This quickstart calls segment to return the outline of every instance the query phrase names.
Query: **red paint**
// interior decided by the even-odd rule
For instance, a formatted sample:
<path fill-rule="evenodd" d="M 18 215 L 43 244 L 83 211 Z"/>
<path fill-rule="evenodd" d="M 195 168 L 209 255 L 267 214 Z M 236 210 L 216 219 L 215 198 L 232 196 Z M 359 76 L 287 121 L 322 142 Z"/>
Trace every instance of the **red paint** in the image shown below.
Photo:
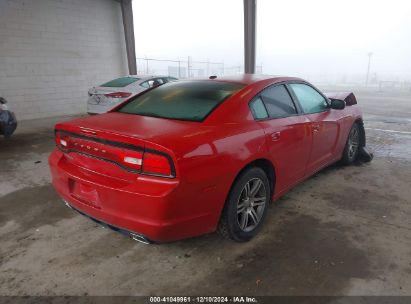
<path fill-rule="evenodd" d="M 104 96 L 114 98 L 126 98 L 131 96 L 132 94 L 133 93 L 125 92 L 114 92 L 112 93 L 104 94 Z"/>
<path fill-rule="evenodd" d="M 109 224 L 141 234 L 154 241 L 170 241 L 194 236 L 214 231 L 217 226 L 222 208 L 232 185 L 239 172 L 250 163 L 258 159 L 265 159 L 272 163 L 276 176 L 273 198 L 275 200 L 299 182 L 326 166 L 340 159 L 350 128 L 355 120 L 361 118 L 361 113 L 357 106 L 350 106 L 342 110 L 330 109 L 326 112 L 261 121 L 255 121 L 248 106 L 249 101 L 264 88 L 272 84 L 289 81 L 303 81 L 297 78 L 283 77 L 260 78 L 247 75 L 241 77 L 216 79 L 211 81 L 233 81 L 247 84 L 243 89 L 226 100 L 209 115 L 204 122 L 181 121 L 126 114 L 115 112 L 77 119 L 55 125 L 57 130 L 83 136 L 74 139 L 80 142 L 89 143 L 90 150 L 96 148 L 94 152 L 81 151 L 92 156 L 74 152 L 64 152 L 57 147 L 48 158 L 54 186 L 61 197 L 82 212 Z M 133 157 L 142 159 L 142 165 L 125 163 L 123 156 L 128 153 Z M 105 148 L 114 155 L 104 157 L 98 154 Z M 120 143 L 117 147 L 107 143 Z"/>

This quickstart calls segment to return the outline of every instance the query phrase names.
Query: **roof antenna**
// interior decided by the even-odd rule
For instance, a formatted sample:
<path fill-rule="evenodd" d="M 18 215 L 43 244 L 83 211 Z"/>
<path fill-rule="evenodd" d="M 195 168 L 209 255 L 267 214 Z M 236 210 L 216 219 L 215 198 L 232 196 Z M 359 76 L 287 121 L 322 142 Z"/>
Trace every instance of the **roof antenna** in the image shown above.
<path fill-rule="evenodd" d="M 209 76 L 209 79 L 216 79 L 218 77 L 215 75 L 211 75 L 213 76 Z"/>

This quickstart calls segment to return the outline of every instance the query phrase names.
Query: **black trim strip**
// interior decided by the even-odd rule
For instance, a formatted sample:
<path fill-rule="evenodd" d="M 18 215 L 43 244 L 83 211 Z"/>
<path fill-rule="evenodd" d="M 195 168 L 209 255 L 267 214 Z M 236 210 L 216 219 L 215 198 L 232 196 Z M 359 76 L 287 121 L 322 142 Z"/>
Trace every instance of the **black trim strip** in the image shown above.
<path fill-rule="evenodd" d="M 82 138 L 88 140 L 94 141 L 100 143 L 128 149 L 138 151 L 144 151 L 144 148 L 142 147 L 137 146 L 129 144 L 104 139 L 95 137 L 88 136 L 68 131 L 64 130 L 55 130 L 55 132 L 64 133 L 74 137 Z"/>
<path fill-rule="evenodd" d="M 57 132 L 62 134 L 66 134 L 70 136 L 84 139 L 89 140 L 108 145 L 129 149 L 129 150 L 140 151 L 143 153 L 142 160 L 144 160 L 144 153 L 146 152 L 159 155 L 166 157 L 169 162 L 171 173 L 171 175 L 169 176 L 147 172 L 143 172 L 143 163 L 140 170 L 136 170 L 125 166 L 112 160 L 86 153 L 77 150 L 69 149 L 64 149 L 56 144 L 57 148 L 66 153 L 73 152 L 81 154 L 98 159 L 110 162 L 130 172 L 135 173 L 151 176 L 167 178 L 176 178 L 176 172 L 174 163 L 170 155 L 164 152 L 160 151 L 133 145 L 94 137 L 87 136 L 64 130 L 59 130 L 55 129 L 55 136 Z"/>
<path fill-rule="evenodd" d="M 71 152 L 80 154 L 97 159 L 106 161 L 118 166 L 125 170 L 130 172 L 133 173 L 137 173 L 141 174 L 143 172 L 140 170 L 136 170 L 125 166 L 112 160 L 106 158 L 100 157 L 90 154 L 75 150 L 70 150 L 72 149 L 66 150 L 65 150 L 57 146 L 60 150 L 66 153 L 70 153 Z"/>

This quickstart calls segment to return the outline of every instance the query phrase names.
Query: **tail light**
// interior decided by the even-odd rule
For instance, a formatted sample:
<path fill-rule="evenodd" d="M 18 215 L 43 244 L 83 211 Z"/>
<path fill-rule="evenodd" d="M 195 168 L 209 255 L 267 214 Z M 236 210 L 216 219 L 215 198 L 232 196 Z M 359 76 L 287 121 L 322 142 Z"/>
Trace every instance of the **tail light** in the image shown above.
<path fill-rule="evenodd" d="M 132 94 L 133 93 L 125 92 L 114 92 L 112 93 L 104 94 L 104 96 L 111 98 L 126 98 L 131 96 Z"/>
<path fill-rule="evenodd" d="M 55 138 L 58 148 L 67 153 L 71 152 L 75 152 L 98 158 L 107 161 L 111 162 L 129 171 L 150 175 L 172 178 L 176 176 L 173 163 L 171 157 L 163 152 L 154 150 L 145 150 L 141 147 L 131 145 L 78 135 L 66 132 L 56 131 Z"/>
<path fill-rule="evenodd" d="M 170 159 L 168 158 L 164 155 L 145 151 L 143 157 L 142 172 L 154 175 L 167 176 L 172 176 L 172 170 L 170 164 Z"/>

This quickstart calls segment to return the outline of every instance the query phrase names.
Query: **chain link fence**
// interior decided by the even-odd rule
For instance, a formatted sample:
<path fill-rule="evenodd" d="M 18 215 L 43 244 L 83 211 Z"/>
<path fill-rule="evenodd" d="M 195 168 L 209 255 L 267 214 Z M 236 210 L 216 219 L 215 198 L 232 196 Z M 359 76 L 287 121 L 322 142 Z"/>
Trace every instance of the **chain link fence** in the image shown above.
<path fill-rule="evenodd" d="M 208 60 L 202 61 L 193 60 L 190 56 L 185 59 L 162 59 L 143 57 L 137 57 L 137 74 L 141 75 L 145 74 L 150 75 L 167 75 L 181 79 L 192 78 L 201 78 L 208 77 L 211 75 L 221 76 L 226 75 L 232 75 L 244 73 L 244 66 L 226 66 L 223 61 L 217 62 Z M 262 74 L 262 65 L 256 67 L 256 74 Z"/>

